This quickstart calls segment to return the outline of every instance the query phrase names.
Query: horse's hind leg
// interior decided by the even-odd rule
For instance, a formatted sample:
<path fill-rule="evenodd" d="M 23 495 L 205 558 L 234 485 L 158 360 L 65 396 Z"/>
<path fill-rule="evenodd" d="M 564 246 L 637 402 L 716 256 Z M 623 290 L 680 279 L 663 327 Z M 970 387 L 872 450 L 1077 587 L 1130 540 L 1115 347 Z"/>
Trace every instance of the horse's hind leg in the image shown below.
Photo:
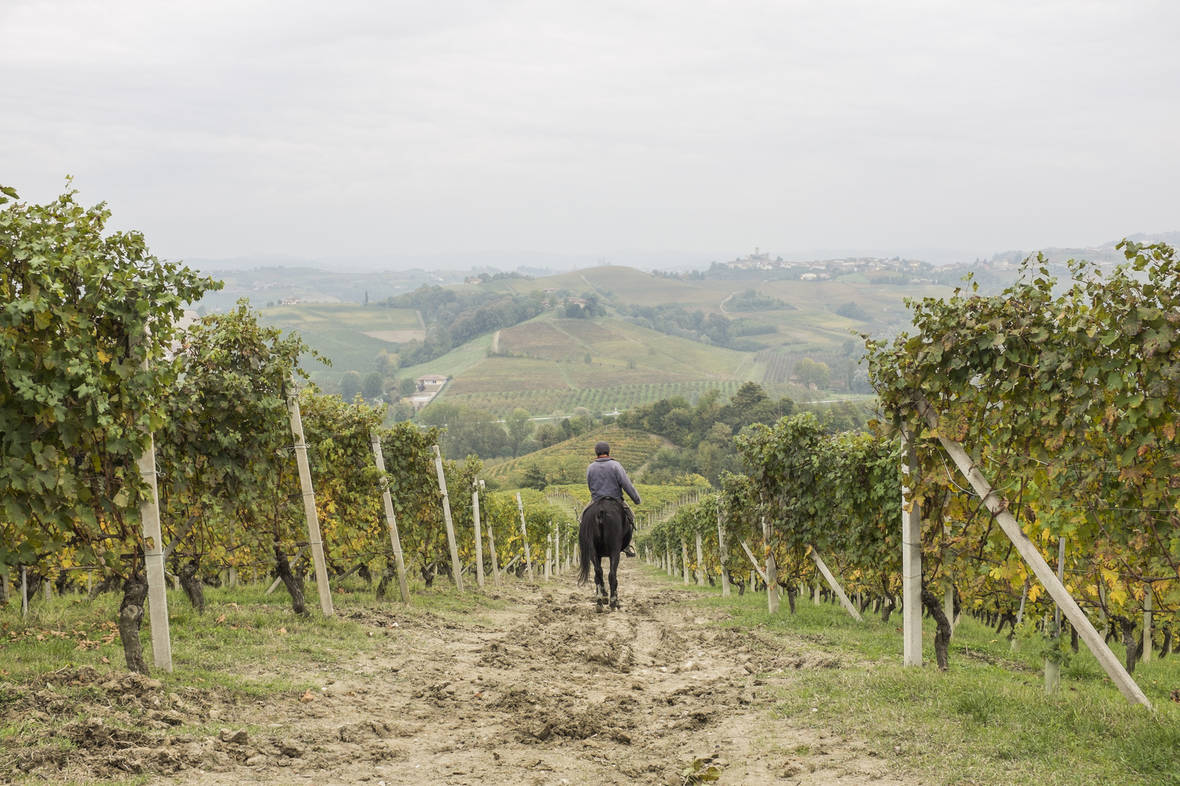
<path fill-rule="evenodd" d="M 607 600 L 607 595 L 604 580 L 603 572 L 600 558 L 594 561 L 596 593 L 596 603 L 600 610 Z"/>
<path fill-rule="evenodd" d="M 620 607 L 617 590 L 618 586 L 617 575 L 617 571 L 620 558 L 620 554 L 616 551 L 611 554 L 610 561 L 609 581 L 610 585 L 610 608 L 617 611 Z"/>

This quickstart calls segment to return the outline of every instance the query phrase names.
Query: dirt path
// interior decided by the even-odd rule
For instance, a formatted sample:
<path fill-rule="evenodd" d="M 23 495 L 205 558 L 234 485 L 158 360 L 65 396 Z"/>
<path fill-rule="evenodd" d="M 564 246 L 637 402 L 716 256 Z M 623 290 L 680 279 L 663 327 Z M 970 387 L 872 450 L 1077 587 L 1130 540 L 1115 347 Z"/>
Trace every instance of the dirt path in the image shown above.
<path fill-rule="evenodd" d="M 515 585 L 504 593 L 512 602 L 478 624 L 400 629 L 378 654 L 345 666 L 313 701 L 249 707 L 239 720 L 274 728 L 277 742 L 261 748 L 245 762 L 218 772 L 188 770 L 178 780 L 187 784 L 296 782 L 322 783 L 577 784 L 683 783 L 682 772 L 695 758 L 710 759 L 722 768 L 722 783 L 878 783 L 889 780 L 886 765 L 858 745 L 837 741 L 773 718 L 770 710 L 776 685 L 806 678 L 805 670 L 839 665 L 821 653 L 786 650 L 752 632 L 719 629 L 684 600 L 685 593 L 651 578 L 630 561 L 621 575 L 622 612 L 595 614 L 586 588 L 576 588 L 569 573 L 546 586 Z"/>
<path fill-rule="evenodd" d="M 721 784 L 781 783 L 820 784 L 901 783 L 865 745 L 801 727 L 773 715 L 774 697 L 816 669 L 841 667 L 836 659 L 802 645 L 786 645 L 758 631 L 725 629 L 712 624 L 722 612 L 704 612 L 685 600 L 691 594 L 649 575 L 632 559 L 620 571 L 621 612 L 596 614 L 588 587 L 576 588 L 570 572 L 547 584 L 514 583 L 500 593 L 505 607 L 463 617 L 410 614 L 393 607 L 377 611 L 341 608 L 338 612 L 374 627 L 380 645 L 348 663 L 309 664 L 306 676 L 322 690 L 243 703 L 204 703 L 199 693 L 164 694 L 156 682 L 134 675 L 102 687 L 117 705 L 139 704 L 160 728 L 182 724 L 179 735 L 119 731 L 99 721 L 80 721 L 68 730 L 76 745 L 88 754 L 61 773 L 109 777 L 119 772 L 156 773 L 151 782 L 206 786 L 248 783 L 397 784 L 684 784 L 683 770 L 697 758 L 721 768 Z M 61 676 L 71 684 L 104 678 L 79 672 Z M 215 735 L 204 722 L 229 725 Z"/>

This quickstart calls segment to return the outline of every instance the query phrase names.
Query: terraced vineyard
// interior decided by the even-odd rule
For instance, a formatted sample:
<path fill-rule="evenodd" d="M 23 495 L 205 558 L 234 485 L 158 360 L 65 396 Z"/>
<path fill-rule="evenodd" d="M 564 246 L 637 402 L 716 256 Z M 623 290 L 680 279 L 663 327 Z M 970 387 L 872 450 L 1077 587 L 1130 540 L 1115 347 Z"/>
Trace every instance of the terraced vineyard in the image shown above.
<path fill-rule="evenodd" d="M 580 406 L 595 414 L 619 411 L 680 395 L 694 404 L 704 392 L 711 390 L 719 390 L 723 397 L 730 397 L 742 383 L 736 380 L 719 381 L 658 382 L 625 384 L 599 388 L 486 391 L 474 393 L 454 393 L 449 388 L 444 398 L 447 402 L 473 407 L 501 417 L 520 407 L 532 413 L 572 413 Z"/>
<path fill-rule="evenodd" d="M 486 465 L 487 476 L 508 486 L 519 485 L 526 470 L 534 465 L 544 468 L 552 483 L 584 484 L 587 464 L 593 459 L 593 446 L 600 439 L 608 442 L 612 447 L 612 456 L 618 459 L 632 476 L 641 477 L 638 471 L 665 443 L 658 436 L 641 431 L 610 426 L 579 436 L 523 456 L 498 463 L 490 462 Z"/>

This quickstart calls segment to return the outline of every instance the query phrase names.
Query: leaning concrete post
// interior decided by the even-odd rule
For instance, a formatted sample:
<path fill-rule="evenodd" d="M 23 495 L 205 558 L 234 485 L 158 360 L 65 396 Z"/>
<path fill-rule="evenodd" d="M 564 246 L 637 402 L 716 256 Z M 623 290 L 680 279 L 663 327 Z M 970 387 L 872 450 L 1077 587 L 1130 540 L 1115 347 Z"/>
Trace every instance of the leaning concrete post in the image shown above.
<path fill-rule="evenodd" d="M 836 593 L 846 611 L 858 622 L 864 621 L 859 612 L 851 602 L 837 579 L 820 556 L 816 550 L 812 546 L 811 555 L 813 560 L 834 593 Z"/>
<path fill-rule="evenodd" d="M 1120 661 L 1110 649 L 1088 618 L 1057 577 L 1008 509 L 1008 503 L 991 485 L 962 445 L 938 431 L 939 415 L 923 398 L 918 402 L 919 413 L 936 434 L 945 451 L 974 489 L 1021 556 L 1072 624 L 1079 635 L 1119 690 L 1128 700 L 1150 707 L 1150 702 Z"/>
<path fill-rule="evenodd" d="M 436 443 L 433 447 L 437 477 L 443 508 L 445 525 L 452 564 L 454 578 L 457 589 L 461 591 L 464 589 L 461 573 L 461 564 L 459 558 L 455 533 L 446 484 L 440 448 Z"/>
<path fill-rule="evenodd" d="M 410 600 L 404 562 L 404 558 L 394 510 L 388 486 L 388 482 L 383 454 L 378 432 L 374 429 L 370 434 L 375 463 L 377 468 L 381 473 L 380 484 L 382 491 L 382 499 L 395 560 L 401 598 L 402 602 L 408 604 Z"/>
<path fill-rule="evenodd" d="M 489 519 L 487 526 L 488 543 L 494 582 L 497 588 L 502 586 L 497 554 L 494 537 L 493 525 L 491 520 Z M 480 483 L 482 489 L 484 485 L 482 479 Z"/>
<path fill-rule="evenodd" d="M 146 575 L 148 586 L 148 600 L 154 665 L 169 672 L 173 670 L 167 602 L 164 557 L 158 499 L 157 478 L 153 437 L 149 434 L 147 446 L 138 462 L 138 468 L 147 488 L 147 494 L 140 506 Z"/>
<path fill-rule="evenodd" d="M 309 545 L 312 551 L 317 584 L 322 612 L 327 616 L 334 616 L 334 606 L 330 591 L 322 539 L 315 502 L 314 492 L 307 453 L 307 447 L 304 437 L 297 389 L 292 378 L 288 394 L 288 410 L 303 499 L 304 509 L 309 536 Z"/>

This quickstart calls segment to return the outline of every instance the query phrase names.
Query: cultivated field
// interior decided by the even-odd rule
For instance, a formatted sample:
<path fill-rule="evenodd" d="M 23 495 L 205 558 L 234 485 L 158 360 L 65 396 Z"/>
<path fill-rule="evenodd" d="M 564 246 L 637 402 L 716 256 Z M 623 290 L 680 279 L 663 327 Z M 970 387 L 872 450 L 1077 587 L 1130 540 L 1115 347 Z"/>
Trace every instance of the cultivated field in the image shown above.
<path fill-rule="evenodd" d="M 569 413 L 581 405 L 596 413 L 619 410 L 678 394 L 694 399 L 709 388 L 731 393 L 756 370 L 752 355 L 670 336 L 608 317 L 594 320 L 560 319 L 547 315 L 499 332 L 498 354 L 490 354 L 490 341 L 482 358 L 477 351 L 464 350 L 412 369 L 408 373 L 449 373 L 456 377 L 438 400 L 469 405 L 501 415 L 519 406 L 534 414 Z"/>
<path fill-rule="evenodd" d="M 422 339 L 423 333 L 417 313 L 411 309 L 393 309 L 372 305 L 367 307 L 352 303 L 336 304 L 299 304 L 267 308 L 260 310 L 260 320 L 267 325 L 298 333 L 312 348 L 331 361 L 331 369 L 313 360 L 306 364 L 317 382 L 328 382 L 333 385 L 343 372 L 354 370 L 364 374 L 374 370 L 377 354 L 382 351 L 395 352 L 397 340 Z"/>
<path fill-rule="evenodd" d="M 729 393 L 745 380 L 781 387 L 792 380 L 794 364 L 806 356 L 836 366 L 846 364 L 861 342 L 857 334 L 889 335 L 904 327 L 908 318 L 902 297 L 947 293 L 943 286 L 873 284 L 859 274 L 829 281 L 683 280 L 660 277 L 629 268 L 602 266 L 539 279 L 503 279 L 473 286 L 520 294 L 546 290 L 597 295 L 611 314 L 594 319 L 567 319 L 556 310 L 519 325 L 479 337 L 434 360 L 396 371 L 398 379 L 439 372 L 453 378 L 440 399 L 478 407 L 501 415 L 520 405 L 534 414 L 567 414 L 580 405 L 596 411 L 610 411 L 680 393 L 691 397 L 713 387 Z M 310 345 L 332 362 L 331 368 L 310 361 L 313 379 L 331 392 L 345 371 L 372 372 L 379 351 L 396 351 L 398 343 L 423 336 L 416 311 L 349 304 L 304 304 L 263 309 L 264 322 L 299 332 Z M 758 352 L 728 349 L 640 327 L 617 315 L 622 306 L 673 304 L 775 328 L 752 339 L 768 348 Z M 785 303 L 778 308 L 752 312 L 726 310 L 724 304 L 732 296 L 750 290 Z M 844 390 L 846 371 L 832 378 Z"/>
<path fill-rule="evenodd" d="M 598 440 L 605 440 L 612 446 L 611 455 L 621 462 L 634 481 L 642 479 L 642 467 L 667 442 L 656 435 L 617 426 L 609 426 L 570 439 L 514 459 L 486 462 L 486 475 L 509 487 L 519 485 L 527 468 L 535 466 L 542 468 L 550 478 L 550 484 L 585 483 L 587 465 L 594 458 L 593 447 Z"/>
<path fill-rule="evenodd" d="M 501 417 L 520 407 L 531 413 L 554 413 L 571 414 L 579 407 L 585 408 L 595 415 L 620 411 L 679 395 L 694 404 L 705 391 L 718 390 L 724 399 L 733 395 L 741 383 L 735 380 L 725 381 L 666 382 L 625 384 L 608 387 L 521 390 L 455 394 L 448 392 L 445 401 L 477 408 Z"/>

